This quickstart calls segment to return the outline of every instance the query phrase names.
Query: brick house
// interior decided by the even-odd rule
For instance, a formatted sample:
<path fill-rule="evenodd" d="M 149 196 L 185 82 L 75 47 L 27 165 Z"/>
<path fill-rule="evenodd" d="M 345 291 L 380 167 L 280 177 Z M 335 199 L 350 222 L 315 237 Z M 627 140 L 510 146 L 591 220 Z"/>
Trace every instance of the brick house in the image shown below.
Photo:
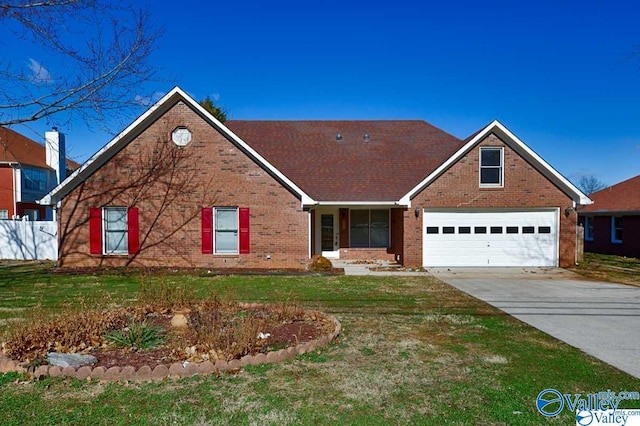
<path fill-rule="evenodd" d="M 640 175 L 591 194 L 590 197 L 594 203 L 579 210 L 579 221 L 584 227 L 584 237 L 585 251 L 596 253 L 608 254 L 640 258 Z"/>
<path fill-rule="evenodd" d="M 7 219 L 27 217 L 31 220 L 53 220 L 51 208 L 35 203 L 65 179 L 66 175 L 80 166 L 73 161 L 65 158 L 65 144 L 64 135 L 56 130 L 45 132 L 45 144 L 40 144 L 9 128 L 0 127 L 0 219 Z"/>
<path fill-rule="evenodd" d="M 313 253 L 343 259 L 391 259 L 411 267 L 451 265 L 482 266 L 567 266 L 576 263 L 576 206 L 591 201 L 496 120 L 464 141 L 421 121 L 232 121 L 221 124 L 178 87 L 174 89 L 86 162 L 61 185 L 40 201 L 58 207 L 61 266 L 185 266 L 215 268 L 304 268 Z"/>

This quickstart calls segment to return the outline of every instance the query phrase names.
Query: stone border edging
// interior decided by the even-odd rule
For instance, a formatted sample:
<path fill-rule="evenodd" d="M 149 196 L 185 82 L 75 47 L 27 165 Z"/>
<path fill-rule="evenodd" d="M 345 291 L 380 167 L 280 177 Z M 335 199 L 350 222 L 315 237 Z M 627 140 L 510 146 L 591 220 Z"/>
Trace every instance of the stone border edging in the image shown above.
<path fill-rule="evenodd" d="M 69 377 L 84 380 L 89 378 L 93 380 L 120 382 L 134 381 L 138 382 L 159 381 L 168 378 L 176 379 L 198 375 L 203 376 L 229 370 L 241 368 L 245 366 L 272 363 L 280 363 L 328 345 L 332 341 L 341 333 L 341 324 L 334 316 L 316 310 L 304 310 L 305 314 L 312 314 L 330 321 L 334 324 L 334 332 L 308 342 L 275 351 L 253 355 L 246 355 L 240 359 L 233 359 L 229 361 L 218 360 L 214 363 L 210 361 L 198 362 L 177 362 L 169 365 L 161 364 L 152 369 L 146 365 L 141 367 L 137 370 L 131 366 L 109 368 L 85 366 L 78 368 L 47 365 L 38 366 L 32 374 L 36 378 L 41 378 L 45 376 L 58 377 Z M 16 372 L 27 373 L 27 369 L 18 362 L 10 359 L 0 353 L 0 373 Z M 239 303 L 241 307 L 248 309 L 256 309 L 270 305 L 257 303 Z"/>

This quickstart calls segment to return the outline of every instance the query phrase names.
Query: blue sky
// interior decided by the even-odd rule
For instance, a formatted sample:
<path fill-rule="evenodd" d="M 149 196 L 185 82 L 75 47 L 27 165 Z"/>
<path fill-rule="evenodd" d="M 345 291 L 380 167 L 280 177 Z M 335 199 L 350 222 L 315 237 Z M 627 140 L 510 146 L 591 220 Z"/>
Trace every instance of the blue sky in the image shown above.
<path fill-rule="evenodd" d="M 496 118 L 565 176 L 573 180 L 582 175 L 594 175 L 609 185 L 640 174 L 640 3 L 629 1 L 472 1 L 426 2 L 397 0 L 393 2 L 325 1 L 320 2 L 283 1 L 189 2 L 176 7 L 174 2 L 153 2 L 152 19 L 167 27 L 152 58 L 164 82 L 132 89 L 132 96 L 151 96 L 179 85 L 198 100 L 210 95 L 229 112 L 230 119 L 423 119 L 463 139 Z M 66 131 L 69 155 L 82 162 L 112 138 L 110 134 L 87 131 L 80 122 Z M 32 56 L 27 52 L 19 52 L 27 64 Z"/>

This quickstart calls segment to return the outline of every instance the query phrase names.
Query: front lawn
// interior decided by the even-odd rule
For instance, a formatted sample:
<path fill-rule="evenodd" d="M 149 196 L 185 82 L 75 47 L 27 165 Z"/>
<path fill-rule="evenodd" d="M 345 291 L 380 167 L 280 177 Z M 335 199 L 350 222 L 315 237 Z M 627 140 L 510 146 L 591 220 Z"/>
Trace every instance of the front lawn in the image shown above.
<path fill-rule="evenodd" d="M 115 271 L 106 274 L 78 275 L 52 274 L 46 262 L 21 265 L 0 264 L 0 334 L 11 322 L 27 318 L 32 307 L 38 304 L 45 313 L 91 304 L 119 305 L 137 297 L 141 282 L 180 286 L 202 296 L 212 291 L 243 301 L 276 302 L 287 300 L 336 315 L 344 327 L 341 337 L 328 347 L 282 364 L 253 366 L 231 374 L 152 383 L 106 383 L 49 378 L 35 382 L 19 374 L 0 374 L 0 423 L 4 425 L 45 424 L 255 425 L 324 424 L 384 425 L 424 424 L 485 425 L 574 424 L 576 418 L 566 410 L 557 418 L 545 418 L 535 409 L 535 399 L 541 390 L 551 387 L 565 393 L 589 393 L 610 389 L 616 391 L 639 391 L 640 381 L 574 349 L 433 278 L 417 277 L 275 276 L 215 276 L 193 271 L 190 275 L 170 272 L 153 276 Z"/>

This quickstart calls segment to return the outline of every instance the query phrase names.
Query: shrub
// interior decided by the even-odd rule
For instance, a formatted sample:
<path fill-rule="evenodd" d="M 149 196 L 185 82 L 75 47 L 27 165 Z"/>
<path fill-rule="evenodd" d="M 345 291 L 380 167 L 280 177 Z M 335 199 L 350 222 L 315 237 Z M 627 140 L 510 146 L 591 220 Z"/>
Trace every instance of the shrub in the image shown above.
<path fill-rule="evenodd" d="M 330 260 L 320 255 L 315 255 L 311 258 L 309 266 L 309 270 L 313 272 L 329 272 L 333 269 Z"/>
<path fill-rule="evenodd" d="M 135 352 L 149 349 L 153 349 L 165 343 L 166 339 L 164 328 L 151 325 L 145 322 L 132 322 L 129 326 L 119 330 L 112 330 L 104 334 L 105 339 L 112 344 L 118 347 L 124 347 Z"/>
<path fill-rule="evenodd" d="M 13 324 L 4 335 L 4 353 L 11 358 L 29 361 L 44 356 L 50 351 L 65 352 L 79 352 L 100 345 L 102 341 L 102 335 L 108 330 L 123 327 L 138 315 L 144 315 L 136 312 L 128 312 L 122 309 L 117 309 L 112 311 L 90 310 L 79 312 L 72 310 L 52 318 L 45 315 L 40 308 L 35 308 L 26 321 Z"/>

